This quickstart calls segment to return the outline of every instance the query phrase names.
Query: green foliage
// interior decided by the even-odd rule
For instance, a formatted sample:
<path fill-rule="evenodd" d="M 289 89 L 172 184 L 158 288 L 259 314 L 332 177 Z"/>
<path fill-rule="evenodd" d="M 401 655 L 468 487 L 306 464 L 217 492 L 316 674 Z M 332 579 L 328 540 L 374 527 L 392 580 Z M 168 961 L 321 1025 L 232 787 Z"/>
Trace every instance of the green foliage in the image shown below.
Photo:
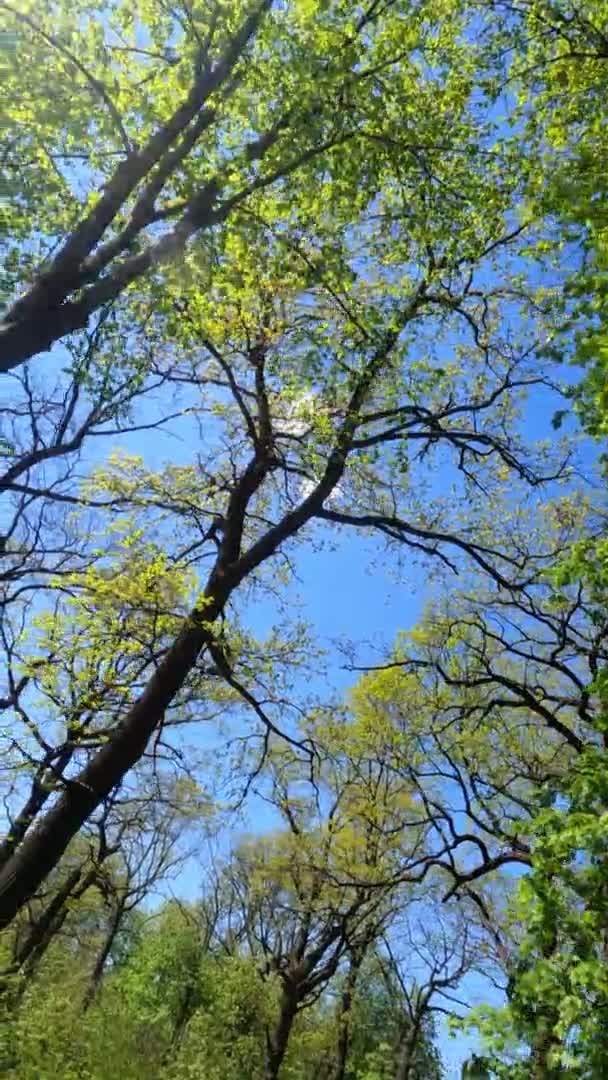
<path fill-rule="evenodd" d="M 531 0 L 463 4 L 454 0 L 353 4 L 335 0 L 218 3 L 3 0 L 1 246 L 2 364 L 6 370 L 61 340 L 70 354 L 55 388 L 35 389 L 26 369 L 0 437 L 13 516 L 2 539 L 2 640 L 9 676 L 2 694 L 9 825 L 3 850 L 6 891 L 19 879 L 21 912 L 3 946 L 5 1029 L 2 1066 L 10 1080 L 195 1080 L 263 1080 L 287 1003 L 294 1005 L 279 1065 L 282 1080 L 326 1080 L 347 1032 L 346 1080 L 388 1080 L 399 1073 L 408 987 L 387 989 L 369 955 L 420 882 L 476 897 L 488 951 L 511 933 L 506 1009 L 483 1007 L 471 1016 L 493 1055 L 469 1062 L 462 1076 L 594 1080 L 608 1073 L 604 1031 L 608 995 L 608 670 L 605 650 L 608 552 L 604 523 L 571 488 L 534 502 L 547 476 L 568 485 L 558 435 L 532 450 L 521 420 L 526 393 L 546 392 L 552 364 L 570 358 L 584 366 L 584 378 L 569 391 L 587 433 L 608 433 L 607 0 Z M 312 700 L 321 647 L 292 612 L 295 540 L 324 528 L 359 530 L 384 541 L 396 578 L 413 551 L 462 576 L 463 589 L 431 604 L 418 626 L 400 636 L 388 664 L 362 677 L 340 705 Z M 207 780 L 232 804 L 246 791 L 271 802 L 274 828 L 241 841 L 201 906 L 166 903 L 152 915 L 137 876 L 161 836 L 160 866 L 166 871 L 180 831 L 209 811 Z M 169 463 L 124 448 L 74 464 L 89 436 L 152 429 L 166 422 L 181 448 Z M 45 882 L 10 861 L 46 836 L 40 820 L 55 829 L 56 862 Z M 425 1016 L 408 1080 L 433 1080 L 441 1074 L 430 1013 Z M 64 886 L 66 899 L 30 968 L 18 949 Z M 485 896 L 510 861 L 527 868 L 504 913 Z M 251 602 L 279 613 L 262 641 L 248 630 Z M 364 946 L 369 951 L 348 994 L 348 961 Z M 145 806 L 127 820 L 128 800 Z"/>
<path fill-rule="evenodd" d="M 15 1080 L 47 1080 L 56 1075 L 87 1080 L 114 1080 L 120 1075 L 132 1080 L 143 1075 L 153 1080 L 192 1080 L 202 1074 L 217 1080 L 264 1080 L 267 1029 L 276 1022 L 279 999 L 279 979 L 263 977 L 255 957 L 210 947 L 198 907 L 169 902 L 139 928 L 138 940 L 125 958 L 109 967 L 100 995 L 83 1018 L 82 998 L 87 976 L 87 954 L 66 939 L 50 953 L 35 981 L 30 984 L 17 1009 L 4 1014 L 3 1074 Z M 397 1001 L 391 1001 L 372 967 L 364 972 L 353 1003 L 352 1037 L 347 1074 L 350 1080 L 387 1080 L 395 1074 L 396 1040 L 402 1022 Z M 297 1018 L 281 1074 L 287 1080 L 313 1080 L 335 1052 L 336 1014 L 332 997 L 323 997 Z M 439 1080 L 440 1072 L 430 1027 L 424 1028 L 411 1080 Z"/>
<path fill-rule="evenodd" d="M 529 197 L 540 215 L 548 214 L 558 225 L 553 244 L 561 253 L 564 277 L 562 304 L 564 316 L 563 334 L 557 349 L 588 368 L 585 377 L 572 392 L 583 427 L 596 437 L 608 434 L 608 193 L 604 164 L 608 150 L 605 109 L 608 82 L 606 66 L 608 11 L 605 0 L 590 0 L 583 7 L 565 0 L 555 3 L 542 0 L 521 6 L 521 21 L 515 20 L 515 31 L 522 30 L 522 51 L 513 66 L 520 94 L 519 118 L 524 118 L 530 143 L 528 153 Z"/>

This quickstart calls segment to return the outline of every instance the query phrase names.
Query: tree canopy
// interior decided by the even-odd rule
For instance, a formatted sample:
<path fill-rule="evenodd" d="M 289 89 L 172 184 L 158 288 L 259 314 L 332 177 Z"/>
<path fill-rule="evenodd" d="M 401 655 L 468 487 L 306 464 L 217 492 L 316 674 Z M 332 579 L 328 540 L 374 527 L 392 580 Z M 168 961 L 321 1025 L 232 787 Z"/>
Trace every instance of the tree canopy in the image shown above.
<path fill-rule="evenodd" d="M 606 185 L 608 10 L 605 0 L 236 1 L 0 3 L 2 58 L 0 413 L 0 731 L 2 822 L 0 841 L 0 996 L 3 1076 L 245 1080 L 440 1080 L 453 1046 L 463 1077 L 602 1078 L 607 1071 L 607 574 L 605 438 L 608 426 Z"/>

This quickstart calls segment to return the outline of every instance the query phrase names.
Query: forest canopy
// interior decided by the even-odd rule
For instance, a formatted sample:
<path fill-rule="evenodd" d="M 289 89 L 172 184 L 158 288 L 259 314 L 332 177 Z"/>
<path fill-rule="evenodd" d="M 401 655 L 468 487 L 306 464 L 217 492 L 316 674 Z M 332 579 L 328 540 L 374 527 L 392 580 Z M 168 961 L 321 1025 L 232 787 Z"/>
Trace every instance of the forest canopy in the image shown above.
<path fill-rule="evenodd" d="M 481 1080 L 598 1080 L 608 1073 L 608 616 L 605 437 L 608 431 L 608 4 L 603 0 L 273 0 L 0 2 L 2 106 L 0 205 L 0 650 L 0 927 L 0 1073 L 13 1079 L 438 1080 L 451 1074 Z"/>

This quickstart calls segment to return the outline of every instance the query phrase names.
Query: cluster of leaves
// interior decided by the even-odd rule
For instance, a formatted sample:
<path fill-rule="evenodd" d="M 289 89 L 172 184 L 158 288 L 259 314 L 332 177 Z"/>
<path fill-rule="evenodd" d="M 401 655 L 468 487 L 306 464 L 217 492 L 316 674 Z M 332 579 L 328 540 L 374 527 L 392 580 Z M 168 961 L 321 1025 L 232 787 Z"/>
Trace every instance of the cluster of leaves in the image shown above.
<path fill-rule="evenodd" d="M 542 1 L 517 5 L 522 15 L 521 31 L 527 40 L 513 77 L 519 82 L 520 108 L 535 150 L 530 169 L 530 197 L 558 223 L 555 242 L 560 250 L 565 272 L 561 303 L 564 313 L 563 337 L 554 355 L 560 356 L 565 351 L 587 368 L 586 376 L 572 390 L 579 417 L 588 431 L 597 436 L 607 435 L 608 398 L 606 394 L 608 353 L 607 336 L 608 300 L 608 193 L 606 188 L 605 163 L 608 150 L 605 115 L 608 63 L 608 8 L 603 0 L 593 0 L 580 7 L 577 3 Z"/>

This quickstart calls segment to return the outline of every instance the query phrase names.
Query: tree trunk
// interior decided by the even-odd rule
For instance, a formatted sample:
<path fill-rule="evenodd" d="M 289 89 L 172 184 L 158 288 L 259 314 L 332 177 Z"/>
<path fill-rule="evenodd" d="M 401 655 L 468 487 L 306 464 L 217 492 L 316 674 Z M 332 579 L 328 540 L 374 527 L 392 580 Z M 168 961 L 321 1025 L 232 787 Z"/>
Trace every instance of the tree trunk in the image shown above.
<path fill-rule="evenodd" d="M 67 901 L 74 895 L 82 895 L 94 880 L 95 871 L 90 871 L 83 880 L 79 889 L 75 891 L 82 874 L 82 865 L 74 869 L 43 911 L 30 925 L 22 943 L 16 942 L 11 964 L 0 976 L 0 994 L 8 989 L 13 977 L 19 974 L 23 977 L 19 985 L 14 987 L 17 997 L 21 996 L 27 982 L 33 978 L 49 946 L 65 921 L 68 913 Z"/>
<path fill-rule="evenodd" d="M 408 1027 L 406 1037 L 402 1040 L 395 1078 L 395 1080 L 411 1080 L 413 1067 L 415 1062 L 415 1055 L 420 1034 L 420 1019 L 417 1018 L 412 1027 Z"/>
<path fill-rule="evenodd" d="M 271 1036 L 268 1032 L 266 1042 L 267 1046 L 265 1080 L 277 1080 L 287 1048 L 291 1031 L 297 1010 L 297 999 L 293 989 L 284 986 L 281 997 L 279 1017 Z"/>
<path fill-rule="evenodd" d="M 97 956 L 89 984 L 83 999 L 83 1011 L 87 1011 L 94 1001 L 99 989 L 105 966 L 123 918 L 125 909 L 124 902 L 120 901 L 117 905 L 110 922 L 106 936 Z"/>
<path fill-rule="evenodd" d="M 364 956 L 365 950 L 361 949 L 351 954 L 351 961 L 341 998 L 338 1019 L 338 1032 L 336 1061 L 333 1073 L 333 1080 L 344 1080 L 350 1044 L 351 1026 L 351 1013 L 353 997 L 359 972 Z"/>
<path fill-rule="evenodd" d="M 0 871 L 0 929 L 7 926 L 26 902 L 31 898 L 64 853 L 69 843 L 92 813 L 140 758 L 152 734 L 164 716 L 164 711 L 180 688 L 210 636 L 208 631 L 189 620 L 149 681 L 144 691 L 110 739 L 95 755 L 76 778 L 66 782 L 65 791 L 52 808 L 25 837 L 21 845 Z M 215 602 L 205 609 L 207 619 L 212 623 L 220 610 Z"/>
<path fill-rule="evenodd" d="M 558 1020 L 557 1012 L 552 1010 L 552 1015 L 543 1016 L 532 1041 L 531 1066 L 531 1080 L 556 1080 L 561 1074 L 561 1069 L 553 1067 L 550 1063 L 551 1052 L 561 1046 L 561 1040 L 555 1035 L 554 1026 Z"/>

